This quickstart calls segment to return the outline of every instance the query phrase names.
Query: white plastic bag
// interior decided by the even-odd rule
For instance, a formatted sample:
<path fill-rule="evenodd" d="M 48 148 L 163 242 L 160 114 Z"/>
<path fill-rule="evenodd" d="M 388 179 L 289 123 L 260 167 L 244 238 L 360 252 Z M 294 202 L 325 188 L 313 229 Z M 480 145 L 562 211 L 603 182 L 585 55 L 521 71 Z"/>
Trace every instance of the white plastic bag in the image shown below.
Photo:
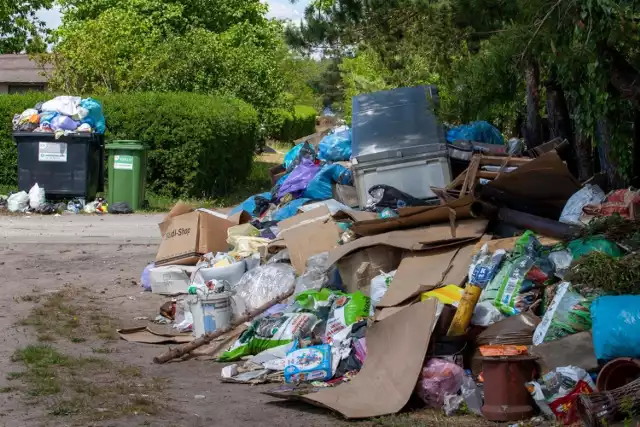
<path fill-rule="evenodd" d="M 79 116 L 84 113 L 86 117 L 86 113 L 79 111 L 79 106 L 81 99 L 80 97 L 68 96 L 59 96 L 55 98 L 46 102 L 42 106 L 42 111 L 47 111 L 56 112 L 71 117 L 75 115 L 80 119 L 83 118 Z"/>
<path fill-rule="evenodd" d="M 564 207 L 559 220 L 560 222 L 568 224 L 582 225 L 580 218 L 583 207 L 589 204 L 599 204 L 604 200 L 606 196 L 602 189 L 595 185 L 588 184 L 571 196 Z"/>
<path fill-rule="evenodd" d="M 10 212 L 24 212 L 28 207 L 30 198 L 28 194 L 24 191 L 22 191 L 11 195 L 7 200 L 7 207 Z"/>
<path fill-rule="evenodd" d="M 371 302 L 370 315 L 373 316 L 375 312 L 375 308 L 378 304 L 383 298 L 387 291 L 395 275 L 397 270 L 395 270 L 388 273 L 381 272 L 381 274 L 375 277 L 371 280 L 370 293 Z"/>
<path fill-rule="evenodd" d="M 35 210 L 39 208 L 43 204 L 45 203 L 45 192 L 44 188 L 39 187 L 37 183 L 29 190 L 29 204 L 31 208 Z"/>
<path fill-rule="evenodd" d="M 260 307 L 272 300 L 294 289 L 295 281 L 296 278 L 294 269 L 290 264 L 269 264 L 257 267 L 252 270 L 245 273 L 237 284 L 233 289 L 244 304 L 244 310 L 249 311 Z"/>

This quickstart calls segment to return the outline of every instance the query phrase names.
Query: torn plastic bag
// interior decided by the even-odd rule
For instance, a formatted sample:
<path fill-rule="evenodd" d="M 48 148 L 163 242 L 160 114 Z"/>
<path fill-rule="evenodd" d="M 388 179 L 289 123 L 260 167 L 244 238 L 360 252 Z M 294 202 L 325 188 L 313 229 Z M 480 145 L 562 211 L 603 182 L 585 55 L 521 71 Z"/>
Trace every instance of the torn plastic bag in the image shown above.
<path fill-rule="evenodd" d="M 310 158 L 303 158 L 300 164 L 293 170 L 282 184 L 278 192 L 277 198 L 282 199 L 287 194 L 291 194 L 296 197 L 302 194 L 307 187 L 309 183 L 316 175 L 320 170 L 320 166 L 315 164 Z"/>
<path fill-rule="evenodd" d="M 504 145 L 504 137 L 496 127 L 485 121 L 477 121 L 471 123 L 457 126 L 450 129 L 447 133 L 446 138 L 448 142 L 454 142 L 460 140 L 487 143 L 489 144 Z"/>
<path fill-rule="evenodd" d="M 333 194 L 333 184 L 352 185 L 353 181 L 353 176 L 351 171 L 343 166 L 338 164 L 326 164 L 314 177 L 308 184 L 303 194 L 307 198 L 315 200 L 324 200 L 331 199 Z"/>
<path fill-rule="evenodd" d="M 58 209 L 57 205 L 50 203 L 44 202 L 39 205 L 37 209 L 35 209 L 36 212 L 45 215 L 49 215 L 57 213 Z"/>
<path fill-rule="evenodd" d="M 37 182 L 31 188 L 29 192 L 29 205 L 32 209 L 37 210 L 41 205 L 45 203 L 45 189 L 38 186 Z"/>
<path fill-rule="evenodd" d="M 111 214 L 131 214 L 134 212 L 129 206 L 126 202 L 119 202 L 117 203 L 109 204 L 108 211 Z"/>
<path fill-rule="evenodd" d="M 269 192 L 266 192 L 254 195 L 253 195 L 237 206 L 229 213 L 229 216 L 232 216 L 242 211 L 246 211 L 253 217 L 260 217 L 268 208 L 272 198 L 272 194 Z"/>
<path fill-rule="evenodd" d="M 395 270 L 388 273 L 381 272 L 381 274 L 375 277 L 371 281 L 370 292 L 371 302 L 370 315 L 373 316 L 377 305 L 383 298 L 392 282 L 397 270 Z"/>
<path fill-rule="evenodd" d="M 286 293 L 293 289 L 295 285 L 295 270 L 290 264 L 276 263 L 257 267 L 245 273 L 233 289 L 244 304 L 245 311 L 253 310 Z"/>
<path fill-rule="evenodd" d="M 428 360 L 422 368 L 418 382 L 416 386 L 416 393 L 425 403 L 429 408 L 438 409 L 442 409 L 445 402 L 445 395 L 452 394 L 457 394 L 461 387 L 464 376 L 464 370 L 456 364 L 441 359 L 433 358 Z"/>
<path fill-rule="evenodd" d="M 352 139 L 351 130 L 349 129 L 325 136 L 318 145 L 318 158 L 322 160 L 333 162 L 344 161 L 348 161 L 350 158 L 352 153 L 351 142 Z"/>
<path fill-rule="evenodd" d="M 595 185 L 588 184 L 571 196 L 563 208 L 559 221 L 566 224 L 583 225 L 580 220 L 584 206 L 592 204 L 599 204 L 604 200 L 606 196 L 602 189 Z"/>
<path fill-rule="evenodd" d="M 424 206 L 429 204 L 424 201 L 416 198 L 393 187 L 386 185 L 375 185 L 369 189 L 369 193 L 370 197 L 364 210 L 375 211 L 380 211 L 386 208 L 396 209 L 404 207 L 417 206 Z"/>
<path fill-rule="evenodd" d="M 10 212 L 24 212 L 28 207 L 30 198 L 28 194 L 24 191 L 20 191 L 9 196 L 7 200 L 7 207 Z"/>
<path fill-rule="evenodd" d="M 82 124 L 87 124 L 99 134 L 104 134 L 105 130 L 105 120 L 103 112 L 102 104 L 98 101 L 92 98 L 87 98 L 80 101 L 78 111 L 80 115 L 79 118 Z"/>
<path fill-rule="evenodd" d="M 43 103 L 41 107 L 42 111 L 56 112 L 62 115 L 69 116 L 73 116 L 78 114 L 78 109 L 81 99 L 80 97 L 74 96 L 57 96 L 55 98 Z"/>
<path fill-rule="evenodd" d="M 295 295 L 308 290 L 318 290 L 326 286 L 329 281 L 329 266 L 327 262 L 329 255 L 328 251 L 311 256 L 306 263 L 306 271 L 296 279 L 295 290 Z"/>

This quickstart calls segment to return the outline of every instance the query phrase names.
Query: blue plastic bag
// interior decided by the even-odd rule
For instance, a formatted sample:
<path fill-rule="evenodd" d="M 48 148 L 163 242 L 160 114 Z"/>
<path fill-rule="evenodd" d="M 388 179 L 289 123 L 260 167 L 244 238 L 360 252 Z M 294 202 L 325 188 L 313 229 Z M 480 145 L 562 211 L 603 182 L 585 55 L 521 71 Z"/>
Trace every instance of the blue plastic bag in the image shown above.
<path fill-rule="evenodd" d="M 310 199 L 306 198 L 300 198 L 290 202 L 283 207 L 273 213 L 272 218 L 273 221 L 278 221 L 278 222 L 291 217 L 297 214 L 299 207 L 311 201 Z"/>
<path fill-rule="evenodd" d="M 590 311 L 592 319 L 592 335 L 596 358 L 602 361 L 606 361 L 620 357 L 640 358 L 640 295 L 624 295 L 622 296 L 605 296 L 597 298 L 591 305 Z"/>
<path fill-rule="evenodd" d="M 338 164 L 326 164 L 320 171 L 308 184 L 304 193 L 303 196 L 314 200 L 326 200 L 332 198 L 332 184 L 335 183 L 346 185 L 351 185 L 353 182 L 353 176 L 350 170 Z"/>
<path fill-rule="evenodd" d="M 320 170 L 320 166 L 315 164 L 311 159 L 305 157 L 302 160 L 288 176 L 286 180 L 282 184 L 279 189 L 277 194 L 277 198 L 280 199 L 289 192 L 295 196 L 302 193 Z"/>
<path fill-rule="evenodd" d="M 458 126 L 450 129 L 447 133 L 447 141 L 452 143 L 456 141 L 471 141 L 491 144 L 502 145 L 505 143 L 503 136 L 497 128 L 485 121 L 477 121 L 472 123 Z"/>
<path fill-rule="evenodd" d="M 105 120 L 101 103 L 93 98 L 87 98 L 80 101 L 80 107 L 84 108 L 88 111 L 88 115 L 83 119 L 81 121 L 82 124 L 86 124 L 90 125 L 93 130 L 99 134 L 104 134 L 105 130 Z"/>
<path fill-rule="evenodd" d="M 57 116 L 60 114 L 56 112 L 45 111 L 45 112 L 40 113 L 39 118 L 40 116 L 40 125 L 43 126 L 47 126 L 51 127 L 52 120 Z"/>
<path fill-rule="evenodd" d="M 243 202 L 238 206 L 233 209 L 228 216 L 231 216 L 244 210 L 250 214 L 254 217 L 260 216 L 263 212 L 256 212 L 256 208 L 258 207 L 256 203 L 256 197 L 260 197 L 271 201 L 272 197 L 271 192 L 264 192 L 266 193 L 261 193 L 250 197 Z"/>
<path fill-rule="evenodd" d="M 352 151 L 351 140 L 352 142 L 351 130 L 345 130 L 347 131 L 338 132 L 324 137 L 319 144 L 318 149 L 318 158 L 322 160 L 334 162 L 343 161 L 347 161 L 351 158 Z"/>
<path fill-rule="evenodd" d="M 300 143 L 287 152 L 284 158 L 284 160 L 283 164 L 286 169 L 288 169 L 291 164 L 297 157 L 304 144 L 305 143 Z"/>

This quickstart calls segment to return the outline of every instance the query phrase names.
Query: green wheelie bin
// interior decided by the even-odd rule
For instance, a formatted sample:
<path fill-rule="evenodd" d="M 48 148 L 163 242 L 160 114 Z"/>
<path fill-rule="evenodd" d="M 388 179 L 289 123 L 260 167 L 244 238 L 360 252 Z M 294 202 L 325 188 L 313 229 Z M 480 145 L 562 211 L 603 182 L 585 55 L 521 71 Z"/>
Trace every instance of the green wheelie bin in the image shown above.
<path fill-rule="evenodd" d="M 147 159 L 147 147 L 139 141 L 133 140 L 114 140 L 104 146 L 108 154 L 108 187 L 107 200 L 110 206 L 115 203 L 126 202 L 133 211 L 142 209 L 145 198 L 145 194 Z"/>

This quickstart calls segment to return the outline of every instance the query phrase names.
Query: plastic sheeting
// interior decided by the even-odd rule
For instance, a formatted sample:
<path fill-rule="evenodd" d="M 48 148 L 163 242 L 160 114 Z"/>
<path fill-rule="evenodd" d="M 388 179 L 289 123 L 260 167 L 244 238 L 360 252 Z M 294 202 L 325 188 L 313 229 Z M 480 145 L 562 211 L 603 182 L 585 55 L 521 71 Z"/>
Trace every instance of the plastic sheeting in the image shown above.
<path fill-rule="evenodd" d="M 270 192 L 265 192 L 263 193 L 257 194 L 250 197 L 243 202 L 232 210 L 228 216 L 231 216 L 244 210 L 245 211 L 252 215 L 252 217 L 258 217 L 264 213 L 267 209 L 271 200 L 272 196 Z"/>
<path fill-rule="evenodd" d="M 233 289 L 245 304 L 245 310 L 253 310 L 282 295 L 294 288 L 296 276 L 295 270 L 291 265 L 280 263 L 275 263 L 257 267 L 245 273 L 237 284 Z"/>
<path fill-rule="evenodd" d="M 311 201 L 311 199 L 305 198 L 300 198 L 290 202 L 273 213 L 272 220 L 278 222 L 291 217 L 298 213 L 298 209 L 303 205 Z"/>
<path fill-rule="evenodd" d="M 479 142 L 500 145 L 504 144 L 504 138 L 500 131 L 489 123 L 485 121 L 477 121 L 472 123 L 458 126 L 450 129 L 447 133 L 446 138 L 448 142 L 453 142 L 461 140 Z"/>

